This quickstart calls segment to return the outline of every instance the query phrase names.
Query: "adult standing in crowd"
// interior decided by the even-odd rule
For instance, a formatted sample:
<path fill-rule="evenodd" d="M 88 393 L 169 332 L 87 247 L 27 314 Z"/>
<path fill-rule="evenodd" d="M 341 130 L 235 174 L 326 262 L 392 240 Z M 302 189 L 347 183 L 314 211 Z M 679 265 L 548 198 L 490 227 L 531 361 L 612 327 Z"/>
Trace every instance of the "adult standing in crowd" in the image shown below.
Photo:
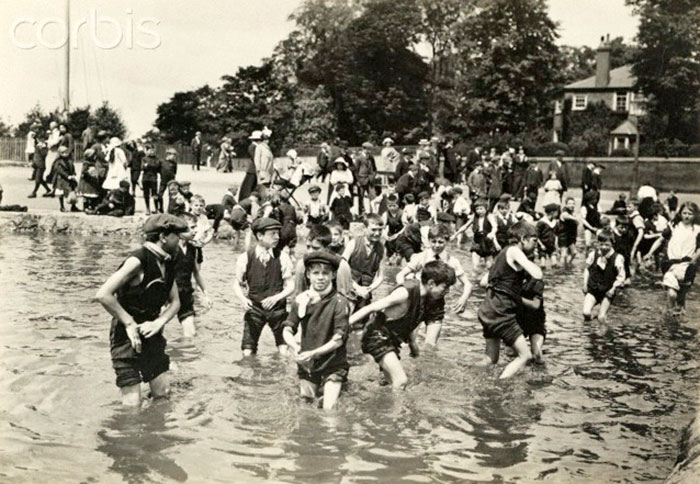
<path fill-rule="evenodd" d="M 220 144 L 219 153 L 219 157 L 218 162 L 216 168 L 217 171 L 221 170 L 225 173 L 230 172 L 232 167 L 231 160 L 232 147 L 230 138 L 226 137 L 223 137 Z"/>
<path fill-rule="evenodd" d="M 411 153 L 408 148 L 404 148 L 400 154 L 400 158 L 395 168 L 394 174 L 394 178 L 397 182 L 401 177 L 409 171 Z"/>
<path fill-rule="evenodd" d="M 81 134 L 81 138 L 82 146 L 84 150 L 91 148 L 94 143 L 95 139 L 94 133 L 92 127 L 88 125 Z"/>
<path fill-rule="evenodd" d="M 371 201 L 374 197 L 374 181 L 376 174 L 376 164 L 374 158 L 370 152 L 373 146 L 369 141 L 362 143 L 362 148 L 357 160 L 357 169 L 356 180 L 358 192 L 358 214 L 362 215 L 365 210 L 364 201 L 366 196 L 368 199 L 369 210 L 371 213 Z"/>
<path fill-rule="evenodd" d="M 69 133 L 65 124 L 60 124 L 59 127 L 60 138 L 59 143 L 59 147 L 63 146 L 67 148 L 68 152 L 67 152 L 69 157 L 73 156 L 74 145 L 74 141 L 72 136 L 70 132 Z"/>
<path fill-rule="evenodd" d="M 530 160 L 528 164 L 528 168 L 525 174 L 524 181 L 524 187 L 523 198 L 528 197 L 533 200 L 533 205 L 536 204 L 539 188 L 543 185 L 544 179 L 544 175 L 540 169 L 536 160 Z"/>
<path fill-rule="evenodd" d="M 475 169 L 478 164 L 482 162 L 482 150 L 481 146 L 477 145 L 467 154 L 467 165 L 466 167 L 468 172 L 471 173 Z"/>
<path fill-rule="evenodd" d="M 457 154 L 454 148 L 454 142 L 450 137 L 446 137 L 444 145 L 442 149 L 442 157 L 443 161 L 441 167 L 441 177 L 445 178 L 454 184 L 459 182 L 459 162 Z"/>
<path fill-rule="evenodd" d="M 249 158 L 244 158 L 244 170 L 245 174 L 239 190 L 238 197 L 239 200 L 243 200 L 249 197 L 250 195 L 257 186 L 258 182 L 255 160 L 255 155 L 258 143 L 261 139 L 262 135 L 261 131 L 254 130 L 249 137 L 250 143 L 247 152 Z"/>
<path fill-rule="evenodd" d="M 44 178 L 48 183 L 53 184 L 53 166 L 58 157 L 58 149 L 61 136 L 58 125 L 55 121 L 51 121 L 49 133 L 46 143 L 47 143 L 48 151 L 45 162 L 45 167 Z"/>
<path fill-rule="evenodd" d="M 202 149 L 201 131 L 196 131 L 195 135 L 190 144 L 192 155 L 192 170 L 200 170 Z"/>
<path fill-rule="evenodd" d="M 381 157 L 389 163 L 389 169 L 395 169 L 400 160 L 401 157 L 399 153 L 393 146 L 394 142 L 392 138 L 388 137 L 383 140 L 383 148 L 381 152 Z"/>
<path fill-rule="evenodd" d="M 143 159 L 145 156 L 144 150 L 142 145 L 134 140 L 130 140 L 125 143 L 128 165 L 130 173 L 131 187 L 133 196 L 136 197 L 136 188 L 139 184 L 139 180 L 142 170 Z"/>
<path fill-rule="evenodd" d="M 35 180 L 36 172 L 34 168 L 34 156 L 36 149 L 36 134 L 34 126 L 32 126 L 27 134 L 26 141 L 25 153 L 27 161 L 32 168 L 32 174 L 29 180 L 31 181 Z"/>
<path fill-rule="evenodd" d="M 513 162 L 513 178 L 512 185 L 513 192 L 512 194 L 515 199 L 522 199 L 523 197 L 525 185 L 525 174 L 528 168 L 528 160 L 523 148 L 521 145 L 515 155 Z"/>
<path fill-rule="evenodd" d="M 158 207 L 161 212 L 165 212 L 164 194 L 170 181 L 175 180 L 177 172 L 177 159 L 176 161 L 177 151 L 173 148 L 167 148 L 165 159 L 160 162 L 160 182 L 158 194 Z"/>
<path fill-rule="evenodd" d="M 327 176 L 332 170 L 330 145 L 324 141 L 320 146 L 320 150 L 317 156 L 317 162 L 319 169 L 319 182 L 324 181 Z"/>
<path fill-rule="evenodd" d="M 97 134 L 96 141 L 91 147 L 94 151 L 95 161 L 95 167 L 100 188 L 101 187 L 107 175 L 108 168 L 108 164 L 106 156 L 107 155 L 109 134 L 104 130 L 100 130 Z"/>
<path fill-rule="evenodd" d="M 271 135 L 271 131 L 265 129 L 261 131 L 261 139 L 256 147 L 254 160 L 259 184 L 269 188 L 274 170 L 274 157 L 268 143 L 269 138 Z"/>
<path fill-rule="evenodd" d="M 560 181 L 562 187 L 559 193 L 561 197 L 568 190 L 569 182 L 569 177 L 568 166 L 563 159 L 565 153 L 561 150 L 557 150 L 555 154 L 556 155 L 556 159 L 550 162 L 548 170 L 548 177 L 551 175 L 549 175 L 553 170 L 556 174 L 556 178 Z"/>

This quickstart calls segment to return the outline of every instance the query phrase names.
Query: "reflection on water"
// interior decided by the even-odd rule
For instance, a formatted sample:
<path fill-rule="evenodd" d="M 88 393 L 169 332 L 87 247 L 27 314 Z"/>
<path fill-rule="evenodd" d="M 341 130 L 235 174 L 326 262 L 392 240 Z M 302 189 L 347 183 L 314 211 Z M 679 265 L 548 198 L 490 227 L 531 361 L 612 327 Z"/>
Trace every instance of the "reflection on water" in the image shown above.
<path fill-rule="evenodd" d="M 298 398 L 295 366 L 276 354 L 270 332 L 263 333 L 259 358 L 243 360 L 240 349 L 243 313 L 230 292 L 233 260 L 240 247 L 217 243 L 206 248 L 203 271 L 216 307 L 198 316 L 198 339 L 185 341 L 176 322 L 166 328 L 172 362 L 173 398 L 169 401 L 158 401 L 137 412 L 121 409 L 108 352 L 109 317 L 91 298 L 98 287 L 133 246 L 130 242 L 60 236 L 0 236 L 0 392 L 0 450 L 0 480 L 4 482 L 171 482 L 232 481 L 337 482 L 344 481 L 487 482 L 548 480 L 555 482 L 618 481 L 659 481 L 673 466 L 681 430 L 693 414 L 699 378 L 697 317 L 675 322 L 661 316 L 664 295 L 653 279 L 627 289 L 617 298 L 607 327 L 580 320 L 580 268 L 571 274 L 557 269 L 546 274 L 548 327 L 544 366 L 530 366 L 512 381 L 497 381 L 500 368 L 478 369 L 471 364 L 482 356 L 484 343 L 474 312 L 484 293 L 477 288 L 467 314 L 448 318 L 438 351 L 424 351 L 418 360 L 402 355 L 411 382 L 405 392 L 393 393 L 381 383 L 376 365 L 360 353 L 356 334 L 350 340 L 351 379 L 336 412 L 328 415 Z M 687 312 L 694 316 L 700 305 L 694 292 Z M 459 254 L 468 268 L 467 253 Z"/>

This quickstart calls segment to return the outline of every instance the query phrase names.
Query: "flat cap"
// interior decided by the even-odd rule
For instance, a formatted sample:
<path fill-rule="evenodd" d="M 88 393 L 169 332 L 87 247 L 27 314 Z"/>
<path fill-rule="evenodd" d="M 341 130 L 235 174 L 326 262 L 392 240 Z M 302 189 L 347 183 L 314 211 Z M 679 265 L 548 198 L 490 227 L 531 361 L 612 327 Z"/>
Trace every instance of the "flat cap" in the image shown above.
<path fill-rule="evenodd" d="M 308 192 L 311 193 L 317 192 L 321 192 L 321 188 L 317 185 L 316 184 L 312 184 L 308 189 Z"/>
<path fill-rule="evenodd" d="M 254 234 L 255 233 L 270 230 L 280 230 L 282 226 L 281 226 L 280 222 L 272 218 L 267 217 L 263 217 L 255 220 L 253 223 L 251 228 Z"/>
<path fill-rule="evenodd" d="M 488 204 L 486 200 L 482 198 L 479 198 L 481 199 L 477 199 L 473 204 L 474 209 L 475 208 L 480 206 L 486 208 L 488 207 Z"/>
<path fill-rule="evenodd" d="M 173 179 L 173 180 L 168 181 L 166 186 L 177 185 L 179 187 L 181 185 L 178 181 Z"/>
<path fill-rule="evenodd" d="M 333 270 L 337 270 L 339 266 L 340 262 L 340 258 L 333 253 L 327 250 L 317 250 L 304 255 L 304 265 L 308 268 L 310 264 L 317 263 L 321 263 L 329 265 Z"/>
<path fill-rule="evenodd" d="M 431 195 L 428 191 L 424 191 L 419 193 L 418 197 L 419 201 L 421 199 L 430 198 L 431 196 Z"/>
<path fill-rule="evenodd" d="M 160 233 L 164 232 L 169 233 L 180 233 L 188 231 L 188 224 L 183 220 L 171 214 L 155 214 L 148 217 L 143 227 L 143 231 L 147 234 Z"/>
<path fill-rule="evenodd" d="M 179 183 L 181 187 L 189 187 L 191 186 L 191 182 L 189 181 L 180 181 Z"/>
<path fill-rule="evenodd" d="M 552 203 L 545 205 L 543 208 L 546 213 L 558 211 L 560 207 L 559 206 L 557 203 Z"/>

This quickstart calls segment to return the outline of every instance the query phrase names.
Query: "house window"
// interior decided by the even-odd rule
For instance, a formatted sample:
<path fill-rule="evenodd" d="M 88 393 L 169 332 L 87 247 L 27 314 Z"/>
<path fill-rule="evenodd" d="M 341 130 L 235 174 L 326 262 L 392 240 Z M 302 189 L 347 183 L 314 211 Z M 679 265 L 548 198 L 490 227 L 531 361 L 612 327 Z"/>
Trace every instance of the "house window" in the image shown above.
<path fill-rule="evenodd" d="M 587 96 L 585 95 L 574 95 L 573 100 L 572 106 L 572 110 L 582 110 L 586 109 L 587 103 Z"/>
<path fill-rule="evenodd" d="M 615 111 L 628 111 L 628 92 L 616 92 Z"/>
<path fill-rule="evenodd" d="M 562 113 L 562 109 L 561 102 L 557 100 L 556 102 L 555 100 L 555 106 L 554 108 L 555 114 L 560 114 Z"/>

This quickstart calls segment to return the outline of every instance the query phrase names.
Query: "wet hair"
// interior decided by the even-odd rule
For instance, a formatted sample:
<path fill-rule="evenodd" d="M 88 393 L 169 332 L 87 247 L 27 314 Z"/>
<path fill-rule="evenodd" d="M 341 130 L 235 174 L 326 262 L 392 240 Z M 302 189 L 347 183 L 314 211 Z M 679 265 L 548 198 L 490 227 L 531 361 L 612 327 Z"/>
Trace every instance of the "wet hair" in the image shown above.
<path fill-rule="evenodd" d="M 520 220 L 514 224 L 509 228 L 507 233 L 508 237 L 509 243 L 517 243 L 526 238 L 535 237 L 537 233 L 535 226 L 524 220 Z"/>
<path fill-rule="evenodd" d="M 497 208 L 509 208 L 510 205 L 508 201 L 502 200 L 498 202 L 497 203 Z"/>
<path fill-rule="evenodd" d="M 605 242 L 612 243 L 614 239 L 613 233 L 609 230 L 606 229 L 599 231 L 597 235 L 597 241 L 600 242 Z"/>
<path fill-rule="evenodd" d="M 409 193 L 404 196 L 404 202 L 407 204 L 415 203 L 415 197 L 413 194 Z"/>
<path fill-rule="evenodd" d="M 454 270 L 444 262 L 439 260 L 435 260 L 427 263 L 423 266 L 421 274 L 421 281 L 424 285 L 432 280 L 435 285 L 445 284 L 449 287 L 456 283 L 456 278 Z"/>
<path fill-rule="evenodd" d="M 198 194 L 194 194 L 191 198 L 192 202 L 199 201 L 197 202 L 201 202 L 203 205 L 207 205 L 203 196 Z"/>
<path fill-rule="evenodd" d="M 324 224 L 329 230 L 336 229 L 340 230 L 342 232 L 344 229 L 342 225 L 339 221 L 335 220 L 332 220 Z M 310 238 L 311 234 L 311 232 L 309 232 L 308 238 Z"/>
<path fill-rule="evenodd" d="M 185 212 L 180 215 L 180 218 L 182 218 L 187 222 L 192 221 L 196 222 L 197 220 L 197 216 L 196 216 L 190 212 Z"/>
<path fill-rule="evenodd" d="M 428 237 L 429 241 L 434 239 L 439 238 L 449 239 L 451 232 L 450 228 L 446 225 L 441 223 L 437 223 L 439 224 L 433 225 L 429 230 Z"/>
<path fill-rule="evenodd" d="M 119 183 L 119 187 L 122 188 L 126 188 L 126 189 L 130 188 L 130 184 L 129 181 L 125 180 L 121 180 Z"/>
<path fill-rule="evenodd" d="M 378 225 L 383 225 L 384 223 L 382 218 L 380 215 L 373 213 L 369 213 L 371 214 L 366 214 L 363 221 L 365 227 L 367 227 L 372 223 Z"/>
<path fill-rule="evenodd" d="M 313 225 L 309 230 L 307 237 L 307 243 L 311 244 L 311 241 L 316 240 L 325 248 L 329 246 L 332 241 L 332 237 L 331 230 L 328 225 L 322 225 Z"/>

